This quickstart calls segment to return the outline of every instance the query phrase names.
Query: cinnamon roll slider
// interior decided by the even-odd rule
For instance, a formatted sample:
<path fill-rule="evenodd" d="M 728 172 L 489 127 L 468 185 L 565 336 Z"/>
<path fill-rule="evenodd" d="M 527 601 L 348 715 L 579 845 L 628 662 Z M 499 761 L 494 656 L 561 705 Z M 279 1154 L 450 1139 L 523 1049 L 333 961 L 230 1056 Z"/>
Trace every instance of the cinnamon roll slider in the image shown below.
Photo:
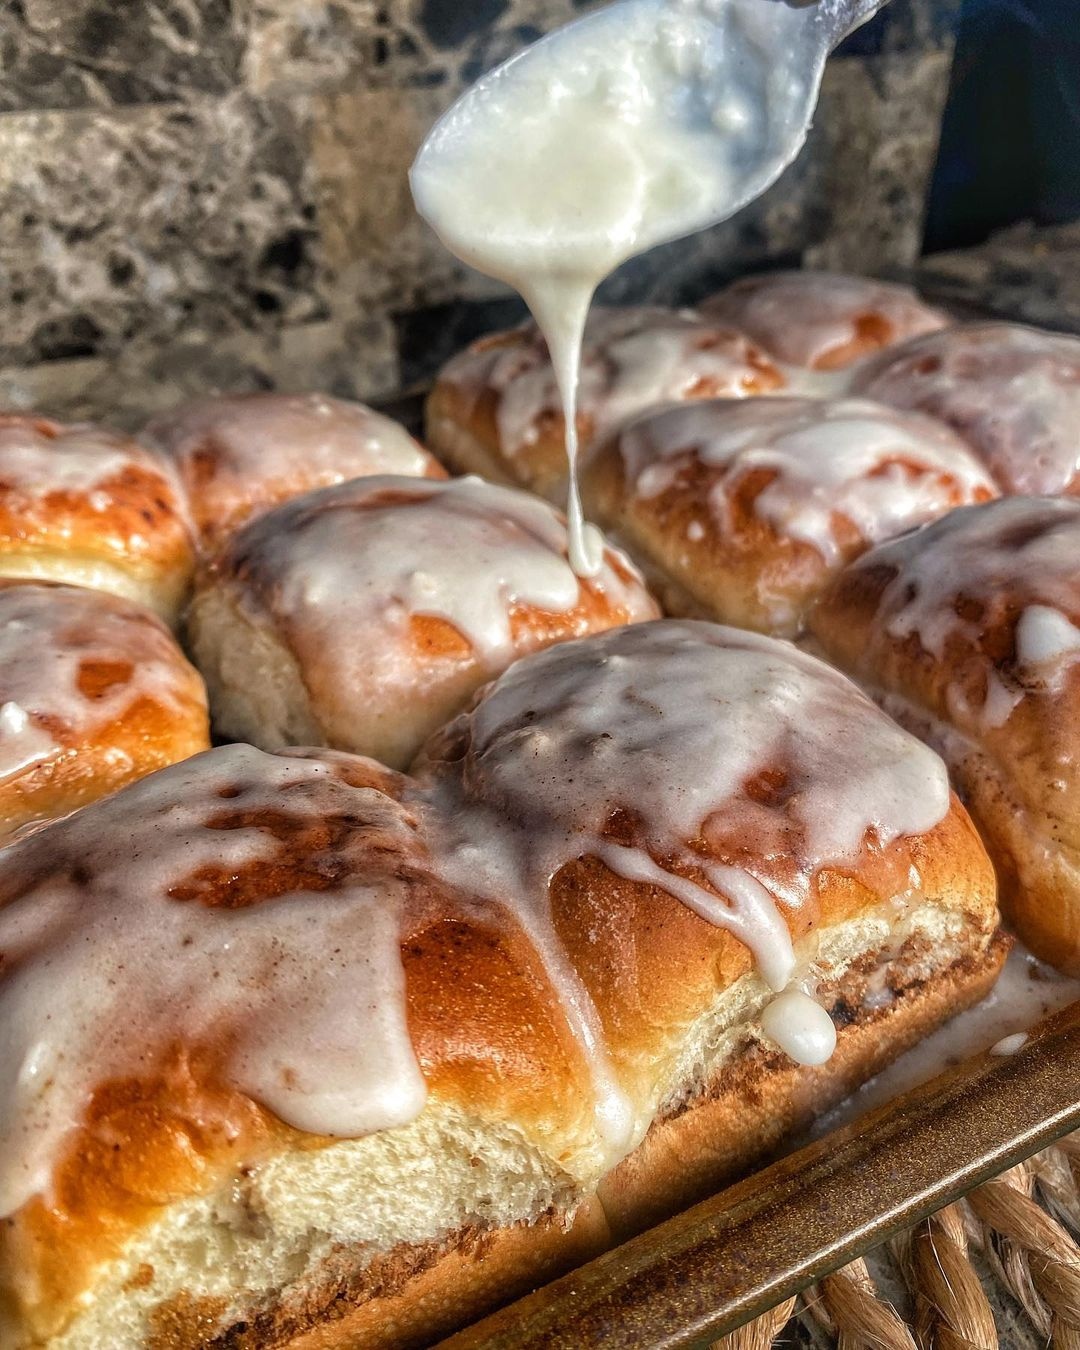
<path fill-rule="evenodd" d="M 857 373 L 853 388 L 859 393 L 903 409 L 918 410 L 941 419 L 968 441 L 1005 493 L 1080 495 L 1080 338 L 1008 323 L 965 324 L 919 338 L 877 358 Z"/>
<path fill-rule="evenodd" d="M 550 505 L 525 494 L 469 478 L 442 482 L 376 475 L 298 498 L 241 530 L 199 580 L 187 628 L 195 657 L 208 683 L 215 723 L 221 734 L 272 749 L 285 744 L 321 744 L 370 754 L 393 766 L 404 766 L 431 731 L 459 711 L 476 689 L 524 653 L 567 638 L 657 616 L 658 610 L 631 565 L 614 549 L 606 549 L 597 575 L 578 579 L 567 561 L 566 524 Z"/>
<path fill-rule="evenodd" d="M 774 359 L 791 366 L 819 371 L 839 371 L 904 340 L 941 329 L 948 321 L 942 313 L 923 302 L 911 287 L 866 277 L 815 271 L 775 271 L 741 278 L 701 304 L 702 313 L 744 331 Z"/>
<path fill-rule="evenodd" d="M 456 470 L 479 474 L 494 481 L 522 485 L 562 505 L 567 471 L 561 403 L 547 347 L 534 324 L 482 338 L 448 364 L 439 375 L 426 406 L 426 441 L 436 455 Z M 784 386 L 783 375 L 757 345 L 733 329 L 690 312 L 647 307 L 612 309 L 592 308 L 586 329 L 579 384 L 577 428 L 581 455 L 625 418 L 664 402 L 711 397 L 742 397 L 772 392 Z"/>
<path fill-rule="evenodd" d="M 961 439 L 933 419 L 861 400 L 831 400 L 782 397 L 747 401 L 709 400 L 666 407 L 633 419 L 596 451 L 582 478 L 586 508 L 639 562 L 669 613 L 696 614 L 782 636 L 796 636 L 803 630 L 808 609 L 843 564 L 873 544 L 959 506 L 996 497 L 994 481 Z"/>
<path fill-rule="evenodd" d="M 66 814 L 154 770 L 206 749 L 210 742 L 204 685 L 162 622 L 147 610 L 108 593 L 55 583 L 0 581 L 0 841 L 11 833 Z"/>
<path fill-rule="evenodd" d="M 941 751 L 986 841 L 998 872 L 1004 912 L 1027 946 L 1038 956 L 1073 975 L 1080 975 L 1080 500 L 1017 497 L 956 511 L 931 525 L 871 550 L 838 577 L 812 616 L 812 630 L 828 656 L 862 681 L 894 716 Z"/>
<path fill-rule="evenodd" d="M 209 553 L 249 520 L 294 497 L 316 489 L 367 475 L 386 473 L 423 477 L 445 477 L 445 471 L 397 422 L 361 404 L 318 393 L 302 394 L 257 393 L 207 398 L 190 402 L 151 422 L 144 431 L 145 440 L 161 449 L 175 464 L 186 491 L 203 550 Z"/>
<path fill-rule="evenodd" d="M 173 624 L 190 586 L 194 557 L 194 546 L 183 495 L 168 466 L 143 446 L 128 437 L 88 424 L 66 425 L 35 415 L 0 414 L 0 576 L 56 580 L 104 590 L 144 604 Z"/>

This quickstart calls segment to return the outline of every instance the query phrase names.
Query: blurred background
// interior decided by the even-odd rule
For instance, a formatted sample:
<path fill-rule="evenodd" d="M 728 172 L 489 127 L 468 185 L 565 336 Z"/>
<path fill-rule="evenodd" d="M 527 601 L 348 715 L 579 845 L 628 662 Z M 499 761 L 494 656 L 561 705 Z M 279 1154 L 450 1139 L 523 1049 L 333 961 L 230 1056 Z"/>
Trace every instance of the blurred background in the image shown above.
<path fill-rule="evenodd" d="M 318 387 L 375 400 L 421 385 L 440 362 L 475 334 L 516 319 L 522 307 L 501 288 L 452 261 L 413 214 L 404 173 L 427 127 L 469 80 L 587 6 L 567 0 L 5 0 L 0 17 L 0 401 L 129 424 L 186 394 L 215 388 Z M 724 226 L 631 263 L 607 284 L 608 299 L 689 303 L 740 271 L 795 263 L 918 278 L 937 297 L 1080 331 L 1080 16 L 1075 0 L 894 0 L 830 62 L 808 150 L 767 196 Z"/>

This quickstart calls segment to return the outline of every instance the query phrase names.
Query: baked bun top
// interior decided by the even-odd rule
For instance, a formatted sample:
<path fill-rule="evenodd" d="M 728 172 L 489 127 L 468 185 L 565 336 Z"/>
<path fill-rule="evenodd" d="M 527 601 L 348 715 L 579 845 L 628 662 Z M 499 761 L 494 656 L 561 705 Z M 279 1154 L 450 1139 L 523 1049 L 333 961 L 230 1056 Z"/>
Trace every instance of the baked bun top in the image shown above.
<path fill-rule="evenodd" d="M 190 402 L 151 422 L 144 431 L 145 438 L 173 459 L 185 486 L 204 548 L 210 549 L 250 519 L 297 495 L 364 475 L 384 473 L 444 478 L 446 472 L 397 422 L 361 404 L 317 393 L 301 394 L 256 393 L 208 398 Z"/>
<path fill-rule="evenodd" d="M 1014 764 L 1022 741 L 1024 754 L 1037 752 L 1050 780 L 1080 764 L 1080 730 L 1071 709 L 1080 695 L 1080 500 L 1013 497 L 955 511 L 932 524 L 871 550 L 838 577 L 815 614 L 812 625 L 846 664 L 868 673 L 885 688 L 898 690 L 977 738 L 1011 745 Z"/>
<path fill-rule="evenodd" d="M 181 586 L 187 583 L 193 560 L 193 547 L 183 495 L 168 466 L 142 445 L 128 437 L 88 424 L 65 425 L 39 416 L 4 414 L 0 416 L 0 573 L 19 574 L 20 561 L 26 553 L 54 555 L 61 571 L 65 555 L 79 555 L 142 576 L 177 574 Z"/>
<path fill-rule="evenodd" d="M 586 327 L 578 391 L 578 433 L 583 451 L 627 417 L 643 409 L 672 400 L 722 396 L 737 397 L 771 392 L 784 384 L 783 377 L 766 355 L 741 333 L 690 311 L 648 307 L 592 308 Z M 435 394 L 453 393 L 457 416 L 485 441 L 493 443 L 515 481 L 544 489 L 565 471 L 561 403 L 547 346 L 534 323 L 481 339 L 451 361 L 439 374 Z"/>
<path fill-rule="evenodd" d="M 827 400 L 782 397 L 750 400 L 705 400 L 662 408 L 631 420 L 593 456 L 585 474 L 585 500 L 601 520 L 670 576 L 710 614 L 742 625 L 785 634 L 797 632 L 806 606 L 819 591 L 830 573 L 871 544 L 961 505 L 997 496 L 992 478 L 964 442 L 941 423 L 916 413 L 903 413 L 862 399 Z"/>
<path fill-rule="evenodd" d="M 618 624 L 656 617 L 657 609 L 632 566 L 614 549 L 606 548 L 597 575 L 578 579 L 567 561 L 567 530 L 562 516 L 537 497 L 470 478 L 440 481 L 374 475 L 299 498 L 251 524 L 233 539 L 208 575 L 193 608 L 200 651 L 208 639 L 202 590 L 219 590 L 255 625 L 269 625 L 298 663 L 317 723 L 331 744 L 376 754 L 387 762 L 403 764 L 438 723 L 456 712 L 475 688 L 525 652 L 554 641 Z"/>
<path fill-rule="evenodd" d="M 0 581 L 0 827 L 68 810 L 129 778 L 204 748 L 209 738 L 203 683 L 161 621 L 144 609 L 109 593 L 54 583 Z"/>
<path fill-rule="evenodd" d="M 1080 493 L 1080 338 L 1006 323 L 986 323 L 959 326 L 917 339 L 874 360 L 856 374 L 853 387 L 858 393 L 899 407 L 924 411 L 948 423 L 977 450 L 1003 491 L 1024 494 Z"/>
<path fill-rule="evenodd" d="M 944 315 L 923 302 L 910 287 L 859 276 L 809 271 L 777 271 L 739 279 L 701 305 L 702 312 L 745 331 L 775 359 L 794 366 L 822 370 L 839 369 L 911 337 L 943 328 L 947 321 Z"/>

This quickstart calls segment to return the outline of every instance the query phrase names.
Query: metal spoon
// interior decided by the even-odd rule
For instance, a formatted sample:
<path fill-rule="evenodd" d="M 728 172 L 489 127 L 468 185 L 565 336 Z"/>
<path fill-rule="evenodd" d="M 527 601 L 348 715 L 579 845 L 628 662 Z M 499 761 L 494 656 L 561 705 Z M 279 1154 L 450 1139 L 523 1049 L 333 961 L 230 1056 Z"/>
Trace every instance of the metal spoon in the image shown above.
<path fill-rule="evenodd" d="M 478 80 L 436 124 L 419 151 L 410 176 L 418 211 L 435 226 L 450 250 L 482 269 L 507 281 L 532 242 L 517 220 L 502 249 L 500 212 L 471 221 L 475 235 L 448 227 L 445 199 L 485 162 L 495 163 L 505 149 L 511 169 L 520 167 L 529 150 L 514 134 L 514 119 L 523 86 L 575 88 L 633 70 L 634 48 L 645 42 L 663 43 L 673 20 L 692 19 L 707 36 L 691 70 L 680 70 L 676 58 L 666 79 L 643 92 L 681 136 L 711 136 L 724 167 L 713 182 L 703 181 L 691 211 L 684 204 L 669 219 L 654 211 L 627 237 L 613 242 L 611 263 L 726 219 L 766 190 L 796 157 L 809 130 L 827 56 L 842 39 L 882 7 L 884 0 L 618 0 L 557 30 Z M 727 119 L 718 91 L 728 80 L 739 96 Z M 550 249 L 550 221 L 536 219 L 536 244 Z M 492 126 L 506 126 L 508 147 L 492 146 Z M 568 251 L 575 246 L 572 222 L 560 221 Z M 478 211 L 482 217 L 486 192 L 475 191 Z M 564 147 L 569 157 L 581 153 L 580 141 Z M 587 224 L 595 227 L 595 216 L 582 212 Z"/>

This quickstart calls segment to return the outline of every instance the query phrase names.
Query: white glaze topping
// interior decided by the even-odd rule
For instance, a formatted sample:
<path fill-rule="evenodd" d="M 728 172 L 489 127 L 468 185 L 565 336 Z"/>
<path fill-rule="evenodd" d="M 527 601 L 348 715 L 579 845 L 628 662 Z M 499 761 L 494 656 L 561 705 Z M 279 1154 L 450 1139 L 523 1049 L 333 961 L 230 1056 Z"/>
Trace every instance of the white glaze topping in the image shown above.
<path fill-rule="evenodd" d="M 318 393 L 300 394 L 263 393 L 215 397 L 191 402 L 152 422 L 143 434 L 176 462 L 194 494 L 219 525 L 253 513 L 290 495 L 369 474 L 390 473 L 421 477 L 431 470 L 433 460 L 399 423 L 363 405 Z"/>
<path fill-rule="evenodd" d="M 166 471 L 145 449 L 129 439 L 89 424 L 62 426 L 29 418 L 0 419 L 0 491 L 8 495 L 9 508 L 15 508 L 15 500 L 36 501 L 54 492 L 80 495 L 96 511 L 107 511 L 112 504 L 108 492 L 94 491 L 132 467 L 164 477 Z"/>
<path fill-rule="evenodd" d="M 761 1017 L 762 1028 L 766 1035 L 799 1064 L 819 1065 L 829 1061 L 836 1046 L 836 1028 L 829 1014 L 803 990 L 793 987 L 783 991 L 766 1006 Z"/>
<path fill-rule="evenodd" d="M 624 427 L 617 440 L 631 490 L 646 499 L 670 489 L 691 458 L 726 472 L 709 494 L 710 511 L 721 534 L 730 531 L 729 497 L 745 475 L 765 469 L 776 475 L 756 497 L 753 510 L 778 533 L 811 545 L 832 565 L 841 559 L 835 516 L 848 519 L 869 544 L 936 516 L 957 505 L 997 494 L 992 480 L 963 442 L 946 428 L 917 414 L 902 414 L 864 400 L 814 400 L 784 398 L 733 403 L 727 400 L 701 401 L 646 414 Z"/>
<path fill-rule="evenodd" d="M 1017 624 L 1015 636 L 1017 660 L 1021 665 L 1052 680 L 1058 677 L 1065 668 L 1080 659 L 1080 628 L 1058 610 L 1046 605 L 1032 604 L 1024 609 Z M 1077 571 L 1080 576 L 1080 558 L 1078 558 Z"/>
<path fill-rule="evenodd" d="M 774 357 L 793 366 L 812 368 L 829 362 L 862 337 L 869 320 L 871 350 L 940 329 L 946 322 L 943 315 L 923 303 L 909 287 L 858 276 L 812 271 L 779 271 L 741 279 L 702 304 L 702 311 L 742 329 Z"/>
<path fill-rule="evenodd" d="M 28 768 L 91 738 L 97 729 L 115 719 L 141 698 L 151 698 L 167 709 L 175 708 L 190 671 L 170 634 L 156 618 L 135 605 L 105 593 L 70 586 L 27 583 L 0 587 L 0 782 L 6 782 Z M 123 676 L 88 696 L 80 690 L 80 673 L 84 665 L 113 667 Z"/>
<path fill-rule="evenodd" d="M 1080 338 L 1013 325 L 997 323 L 959 326 L 917 339 L 871 362 L 854 380 L 857 392 L 896 406 L 921 410 L 945 420 L 976 448 L 1002 488 L 1015 493 L 1059 493 L 1080 480 Z"/>
<path fill-rule="evenodd" d="M 764 362 L 745 338 L 687 310 L 633 307 L 622 309 L 593 308 L 585 328 L 577 396 L 578 413 L 590 424 L 590 445 L 631 415 L 658 404 L 699 396 L 698 389 L 710 395 L 736 397 L 752 393 Z M 501 451 L 513 459 L 538 439 L 542 420 L 561 409 L 557 378 L 547 347 L 536 325 L 526 325 L 511 342 L 482 341 L 449 362 L 440 378 L 480 397 L 486 389 L 497 393 L 496 418 Z"/>
<path fill-rule="evenodd" d="M 274 608 L 311 636 L 323 652 L 348 644 L 360 665 L 373 671 L 381 662 L 408 659 L 407 647 L 386 645 L 390 636 L 400 637 L 412 613 L 444 619 L 469 640 L 482 666 L 497 671 L 513 656 L 512 609 L 527 604 L 549 613 L 566 613 L 580 600 L 580 584 L 567 561 L 567 531 L 558 513 L 539 498 L 475 478 L 405 479 L 378 475 L 306 495 L 250 526 L 238 542 L 238 551 L 251 578 L 262 576 L 275 588 Z M 609 551 L 595 584 L 636 617 L 651 617 L 651 603 L 637 584 L 618 575 Z M 369 633 L 364 644 L 355 644 L 355 632 Z M 358 667 L 351 678 L 364 679 Z"/>
<path fill-rule="evenodd" d="M 262 597 L 289 625 L 295 641 L 310 644 L 320 663 L 335 666 L 330 682 L 373 692 L 381 681 L 415 677 L 415 665 L 407 635 L 410 616 L 427 615 L 448 621 L 469 641 L 483 670 L 499 670 L 516 652 L 511 620 L 515 606 L 527 606 L 558 615 L 576 607 L 583 591 L 567 560 L 567 529 L 557 512 L 539 498 L 469 477 L 445 481 L 372 476 L 299 498 L 251 525 L 238 538 L 233 552 Z M 627 563 L 621 577 L 608 550 L 594 585 L 632 617 L 652 617 L 653 606 Z"/>
<path fill-rule="evenodd" d="M 950 640 L 959 638 L 969 650 L 979 652 L 988 614 L 1003 615 L 1005 601 L 1016 599 L 1022 607 L 1015 627 L 1016 663 L 991 665 L 985 706 L 978 710 L 969 709 L 958 686 L 949 686 L 950 711 L 959 719 L 985 728 L 1002 726 L 1027 690 L 1054 688 L 1063 669 L 1078 656 L 1073 619 L 1080 617 L 1080 501 L 1070 498 L 1011 498 L 958 510 L 917 532 L 875 549 L 855 566 L 892 565 L 899 570 L 882 595 L 878 611 L 889 637 L 901 639 L 915 633 L 922 647 L 940 661 Z"/>
<path fill-rule="evenodd" d="M 885 846 L 900 835 L 923 833 L 938 824 L 950 807 L 947 777 L 940 759 L 889 721 L 845 677 L 786 643 L 705 623 L 663 621 L 559 645 L 509 669 L 458 726 L 467 743 L 464 760 L 456 750 L 442 771 L 444 839 L 441 851 L 450 875 L 494 896 L 517 895 L 542 953 L 554 950 L 546 884 L 567 862 L 591 853 L 620 875 L 666 891 L 749 946 L 760 974 L 775 991 L 784 990 L 796 969 L 790 936 L 778 905 L 799 906 L 821 867 L 854 859 L 866 845 Z M 771 1034 L 793 1055 L 826 1055 L 823 1022 L 794 995 L 770 1018 Z M 754 867 L 723 864 L 692 844 L 716 831 L 757 841 Z M 628 811 L 641 821 L 642 845 L 629 848 L 606 833 L 613 813 Z M 781 804 L 768 806 L 751 794 L 761 773 L 780 767 L 785 783 Z M 565 1004 L 581 1009 L 581 985 L 550 959 L 548 968 Z M 610 1071 L 597 1055 L 598 1096 L 610 1119 L 626 1120 L 610 1102 Z M 769 864 L 772 840 L 784 866 Z"/>
<path fill-rule="evenodd" d="M 265 755 L 249 746 L 219 748 L 162 771 L 8 849 L 0 882 L 0 948 L 6 957 L 0 1007 L 0 1215 L 47 1187 L 51 1167 L 71 1130 L 79 1124 L 94 1088 L 116 1077 L 154 1075 L 155 1057 L 170 1045 L 221 1049 L 229 1081 L 301 1130 L 354 1136 L 412 1119 L 423 1105 L 426 1091 L 407 1032 L 398 943 L 402 885 L 368 841 L 370 835 L 407 857 L 411 835 L 404 810 L 381 792 L 344 785 L 326 761 Z M 232 908 L 200 899 L 207 874 L 239 877 L 262 862 L 289 863 L 297 832 L 338 814 L 357 822 L 338 843 L 308 861 L 338 880 L 324 889 L 300 889 Z"/>

